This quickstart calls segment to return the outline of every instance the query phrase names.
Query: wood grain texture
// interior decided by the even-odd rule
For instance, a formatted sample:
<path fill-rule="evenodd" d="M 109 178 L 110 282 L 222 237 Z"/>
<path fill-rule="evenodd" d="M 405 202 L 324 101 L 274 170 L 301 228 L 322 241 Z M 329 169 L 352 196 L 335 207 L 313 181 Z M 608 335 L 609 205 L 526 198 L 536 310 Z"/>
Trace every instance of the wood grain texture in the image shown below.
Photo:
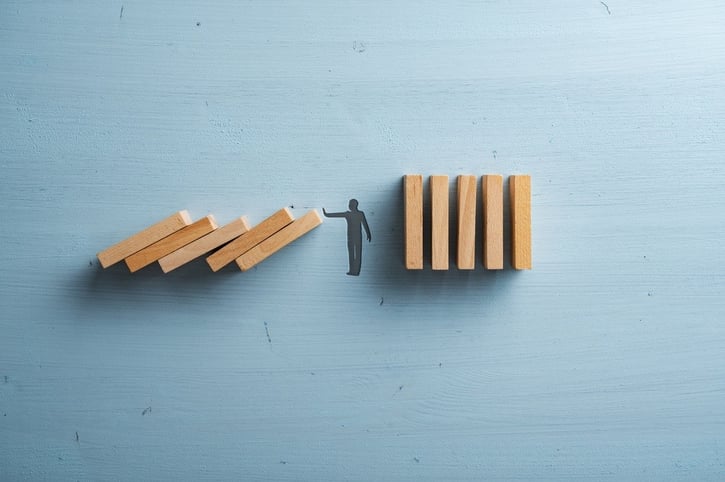
<path fill-rule="evenodd" d="M 449 267 L 449 179 L 447 175 L 433 175 L 429 177 L 429 185 L 431 197 L 431 262 L 433 270 L 447 270 Z"/>
<path fill-rule="evenodd" d="M 472 175 L 459 175 L 457 178 L 457 229 L 458 233 L 457 252 L 457 266 L 459 270 L 470 270 L 475 268 L 476 223 L 477 203 L 477 186 L 476 177 Z"/>
<path fill-rule="evenodd" d="M 529 175 L 513 175 L 509 177 L 509 183 L 511 219 L 511 242 L 512 268 L 519 270 L 530 270 L 532 267 L 532 248 L 531 244 L 532 240 L 531 225 L 531 179 Z"/>
<path fill-rule="evenodd" d="M 503 208 L 503 177 L 500 175 L 487 174 L 482 177 L 483 217 L 483 238 L 484 268 L 492 270 L 499 270 L 504 268 L 504 245 Z"/>
<path fill-rule="evenodd" d="M 404 175 L 403 181 L 404 183 L 404 225 L 405 267 L 409 270 L 418 270 L 423 269 L 423 180 L 422 175 L 414 174 Z"/>

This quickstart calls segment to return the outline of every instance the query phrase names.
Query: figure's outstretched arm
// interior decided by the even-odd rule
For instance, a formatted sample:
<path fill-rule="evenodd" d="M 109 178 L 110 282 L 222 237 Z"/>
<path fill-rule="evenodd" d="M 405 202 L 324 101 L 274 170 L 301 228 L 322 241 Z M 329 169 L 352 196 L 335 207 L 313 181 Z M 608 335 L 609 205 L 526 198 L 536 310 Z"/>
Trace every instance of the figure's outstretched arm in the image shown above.
<path fill-rule="evenodd" d="M 371 241 L 371 232 L 367 221 L 364 213 L 362 213 L 362 223 L 364 228 L 367 235 L 367 239 L 370 243 Z"/>
<path fill-rule="evenodd" d="M 329 213 L 325 210 L 324 206 L 322 209 L 325 217 L 344 217 L 346 213 L 342 212 L 337 212 Z"/>

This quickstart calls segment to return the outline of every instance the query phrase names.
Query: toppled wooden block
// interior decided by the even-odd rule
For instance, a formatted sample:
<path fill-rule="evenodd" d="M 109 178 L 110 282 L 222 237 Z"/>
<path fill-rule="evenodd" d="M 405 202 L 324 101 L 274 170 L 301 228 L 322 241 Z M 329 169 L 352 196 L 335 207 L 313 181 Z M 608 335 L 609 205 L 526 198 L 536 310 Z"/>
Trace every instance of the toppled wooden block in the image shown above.
<path fill-rule="evenodd" d="M 133 254 L 125 259 L 126 264 L 131 272 L 135 272 L 169 254 L 216 229 L 217 226 L 213 216 L 209 215 L 187 226 Z"/>
<path fill-rule="evenodd" d="M 431 198 L 431 261 L 433 270 L 449 270 L 449 177 L 446 175 L 431 175 L 429 178 L 429 183 Z"/>
<path fill-rule="evenodd" d="M 249 228 L 246 217 L 242 216 L 181 248 L 158 260 L 163 272 L 167 273 L 211 251 L 242 235 L 249 230 Z"/>
<path fill-rule="evenodd" d="M 464 269 L 469 270 L 475 268 L 475 249 L 476 227 L 476 194 L 477 188 L 476 177 L 472 175 L 459 175 L 457 180 L 458 212 L 458 238 L 457 265 L 458 269 Z"/>
<path fill-rule="evenodd" d="M 129 237 L 98 253 L 97 257 L 103 268 L 106 268 L 119 262 L 154 243 L 191 224 L 191 219 L 187 211 L 183 210 L 178 212 L 167 218 Z"/>
<path fill-rule="evenodd" d="M 404 186 L 405 224 L 404 228 L 405 234 L 405 265 L 408 270 L 418 270 L 423 269 L 423 196 L 422 175 L 404 175 Z"/>
<path fill-rule="evenodd" d="M 509 177 L 509 185 L 511 209 L 512 241 L 512 265 L 515 270 L 532 269 L 531 241 L 531 186 L 530 175 L 515 175 Z"/>
<path fill-rule="evenodd" d="M 323 223 L 318 212 L 313 209 L 303 216 L 261 242 L 246 252 L 236 259 L 237 264 L 242 271 L 246 271 L 313 229 Z"/>
<path fill-rule="evenodd" d="M 484 221 L 484 244 L 483 248 L 484 258 L 484 268 L 491 270 L 498 270 L 503 269 L 503 179 L 501 175 L 484 175 L 482 179 L 482 186 Z"/>
<path fill-rule="evenodd" d="M 216 272 L 255 246 L 294 221 L 294 217 L 288 208 L 282 208 L 245 233 L 211 255 L 205 259 L 212 270 Z"/>

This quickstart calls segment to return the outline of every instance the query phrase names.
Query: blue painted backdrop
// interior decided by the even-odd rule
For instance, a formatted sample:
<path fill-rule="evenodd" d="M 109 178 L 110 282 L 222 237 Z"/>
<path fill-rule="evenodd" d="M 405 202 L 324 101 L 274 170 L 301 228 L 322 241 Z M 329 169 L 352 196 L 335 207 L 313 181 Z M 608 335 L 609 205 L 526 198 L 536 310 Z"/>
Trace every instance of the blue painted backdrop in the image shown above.
<path fill-rule="evenodd" d="M 472 480 L 489 479 L 722 479 L 725 469 L 724 127 L 725 111 L 725 8 L 719 1 L 323 2 L 3 1 L 0 5 L 0 247 L 0 479 Z M 402 268 L 401 175 L 409 172 L 532 174 L 534 271 L 409 273 Z M 371 223 L 373 242 L 364 246 L 362 276 L 348 278 L 344 223 L 333 219 L 247 274 L 230 269 L 213 275 L 201 261 L 164 276 L 156 266 L 130 276 L 122 266 L 101 271 L 94 253 L 180 208 L 197 217 L 213 212 L 222 224 L 244 213 L 255 223 L 282 206 L 342 210 L 356 196 Z"/>

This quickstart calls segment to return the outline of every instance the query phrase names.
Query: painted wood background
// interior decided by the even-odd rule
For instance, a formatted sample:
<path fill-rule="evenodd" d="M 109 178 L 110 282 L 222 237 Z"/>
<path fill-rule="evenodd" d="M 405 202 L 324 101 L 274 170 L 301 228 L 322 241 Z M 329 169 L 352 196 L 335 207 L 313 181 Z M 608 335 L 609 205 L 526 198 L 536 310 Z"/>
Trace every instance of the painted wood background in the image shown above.
<path fill-rule="evenodd" d="M 507 479 L 722 480 L 725 473 L 725 146 L 725 6 L 719 1 L 310 2 L 264 1 L 1 1 L 0 6 L 0 247 L 0 479 L 5 480 L 458 480 Z M 402 268 L 401 175 L 408 173 L 532 174 L 534 271 L 409 273 Z M 213 212 L 222 223 L 244 213 L 255 223 L 282 206 L 344 210 L 350 197 L 357 197 L 371 224 L 373 240 L 364 246 L 362 276 L 348 277 L 344 221 L 333 219 L 249 273 L 228 269 L 213 275 L 201 261 L 164 277 L 157 266 L 131 276 L 120 266 L 102 271 L 94 253 L 174 211 L 187 208 L 195 218 Z"/>

